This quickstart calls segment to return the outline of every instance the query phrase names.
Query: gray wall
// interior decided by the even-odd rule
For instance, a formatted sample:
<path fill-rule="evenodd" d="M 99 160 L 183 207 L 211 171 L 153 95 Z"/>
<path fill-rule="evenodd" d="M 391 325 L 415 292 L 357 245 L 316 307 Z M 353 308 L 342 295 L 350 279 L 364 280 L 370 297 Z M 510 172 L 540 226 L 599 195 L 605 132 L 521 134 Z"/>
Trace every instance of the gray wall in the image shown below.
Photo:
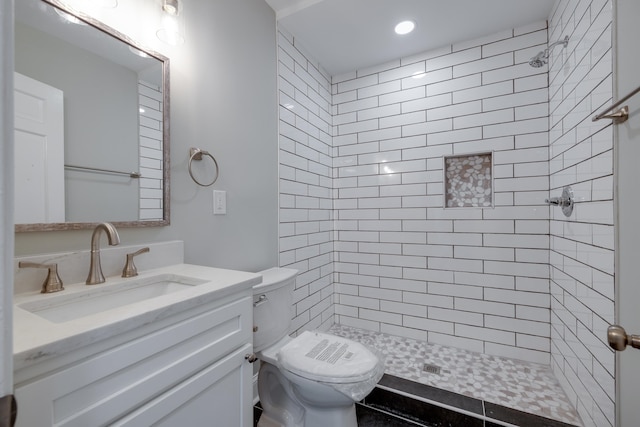
<path fill-rule="evenodd" d="M 277 172 L 277 126 L 275 16 L 273 10 L 262 0 L 240 0 L 217 2 L 206 0 L 191 0 L 184 8 L 187 32 L 185 44 L 174 48 L 163 46 L 151 39 L 142 41 L 171 58 L 171 225 L 167 227 L 142 229 L 120 229 L 121 244 L 132 244 L 179 239 L 185 241 L 185 262 L 218 267 L 257 271 L 277 264 L 277 211 L 278 195 Z M 21 255 L 79 249 L 89 247 L 91 231 L 77 231 L 37 233 L 20 233 L 16 235 L 16 254 Z M 220 177 L 213 187 L 199 187 L 190 179 L 187 169 L 189 147 L 199 147 L 214 154 L 220 166 Z M 212 216 L 212 189 L 227 191 L 227 215 Z M 156 37 L 150 26 L 133 25 L 143 17 L 130 16 L 118 29 L 129 34 L 139 30 Z M 129 5 L 121 4 L 123 12 Z"/>
<path fill-rule="evenodd" d="M 65 164 L 128 171 L 138 171 L 138 78 L 136 72 L 16 21 L 15 30 L 15 71 L 64 91 Z M 138 218 L 138 182 L 127 177 L 67 170 L 65 174 L 65 216 L 67 221 L 130 221 Z"/>

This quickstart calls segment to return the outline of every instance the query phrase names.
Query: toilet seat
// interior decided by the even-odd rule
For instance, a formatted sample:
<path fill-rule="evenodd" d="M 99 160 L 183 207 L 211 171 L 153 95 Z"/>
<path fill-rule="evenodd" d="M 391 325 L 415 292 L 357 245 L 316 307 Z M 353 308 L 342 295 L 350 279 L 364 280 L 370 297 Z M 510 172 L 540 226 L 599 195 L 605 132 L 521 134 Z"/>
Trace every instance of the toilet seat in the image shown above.
<path fill-rule="evenodd" d="M 345 338 L 319 332 L 305 331 L 297 337 L 291 340 L 279 349 L 276 357 L 280 368 L 307 379 L 329 384 L 341 384 L 360 383 L 380 376 L 380 362 L 377 356 L 361 344 Z"/>

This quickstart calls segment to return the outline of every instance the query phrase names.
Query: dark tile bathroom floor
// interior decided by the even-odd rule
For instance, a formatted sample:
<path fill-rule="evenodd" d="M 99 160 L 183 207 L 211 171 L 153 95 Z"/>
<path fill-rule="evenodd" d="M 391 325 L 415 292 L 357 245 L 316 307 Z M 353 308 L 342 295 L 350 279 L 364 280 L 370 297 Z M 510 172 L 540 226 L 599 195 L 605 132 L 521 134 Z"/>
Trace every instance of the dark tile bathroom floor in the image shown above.
<path fill-rule="evenodd" d="M 356 404 L 358 427 L 524 427 L 575 427 L 573 425 L 497 405 L 466 396 L 385 374 L 375 389 L 362 401 Z M 254 424 L 256 427 L 262 411 L 259 404 L 254 407 Z"/>

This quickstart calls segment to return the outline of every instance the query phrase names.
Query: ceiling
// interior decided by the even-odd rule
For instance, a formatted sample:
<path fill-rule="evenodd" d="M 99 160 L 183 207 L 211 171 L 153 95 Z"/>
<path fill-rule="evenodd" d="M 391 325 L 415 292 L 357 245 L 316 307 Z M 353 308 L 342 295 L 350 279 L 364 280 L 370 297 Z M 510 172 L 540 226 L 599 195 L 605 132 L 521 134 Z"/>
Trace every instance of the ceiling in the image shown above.
<path fill-rule="evenodd" d="M 323 66 L 330 75 L 334 76 L 388 62 L 395 59 L 492 34 L 531 23 L 547 20 L 556 0 L 265 0 L 275 11 L 279 26 L 291 33 L 308 53 Z M 409 35 L 397 36 L 392 29 L 400 20 L 414 20 L 417 28 Z"/>

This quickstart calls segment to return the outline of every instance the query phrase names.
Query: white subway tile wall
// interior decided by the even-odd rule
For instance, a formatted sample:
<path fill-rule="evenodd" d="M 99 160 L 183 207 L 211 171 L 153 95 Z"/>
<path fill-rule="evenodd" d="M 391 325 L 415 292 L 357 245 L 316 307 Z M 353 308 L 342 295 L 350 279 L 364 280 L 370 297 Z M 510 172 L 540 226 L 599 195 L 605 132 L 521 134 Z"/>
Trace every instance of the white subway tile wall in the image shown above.
<path fill-rule="evenodd" d="M 613 319 L 613 183 L 612 128 L 607 122 L 591 123 L 591 114 L 612 99 L 611 0 L 558 0 L 548 21 L 532 24 L 331 78 L 281 29 L 279 36 L 280 136 L 280 265 L 300 269 L 295 295 L 294 331 L 317 328 L 326 330 L 334 323 L 550 365 L 587 426 L 614 426 L 614 357 L 604 341 L 606 328 Z M 444 157 L 492 152 L 493 207 L 445 209 Z M 572 185 L 577 203 L 573 215 L 566 219 L 558 208 L 548 207 L 544 199 L 561 192 L 563 185 Z M 553 49 L 549 66 L 532 68 L 528 59 L 566 35 L 570 36 L 569 47 Z"/>
<path fill-rule="evenodd" d="M 393 63 L 335 78 L 332 88 L 335 116 L 334 128 L 337 153 L 333 163 L 337 170 L 335 212 L 336 323 L 426 340 L 482 352 L 549 364 L 550 355 L 548 227 L 549 211 L 544 202 L 549 190 L 547 69 L 533 69 L 526 63 L 547 41 L 546 21 L 502 33 L 476 41 L 449 47 Z M 494 188 L 486 207 L 445 209 L 444 157 L 474 155 L 492 151 L 496 173 L 483 184 L 483 194 L 494 178 Z"/>
<path fill-rule="evenodd" d="M 139 171 L 141 175 L 139 182 L 139 220 L 158 220 L 163 218 L 163 94 L 158 86 L 141 80 L 138 82 L 140 111 L 139 118 L 140 135 L 139 140 Z"/>
<path fill-rule="evenodd" d="M 293 323 L 293 332 L 309 329 L 319 329 L 326 330 L 334 324 L 333 229 L 333 197 L 333 159 L 336 150 L 332 144 L 332 109 L 330 76 L 299 47 L 291 35 L 280 29 L 278 36 L 279 106 L 280 219 L 279 234 L 280 266 L 294 268 L 299 271 L 294 294 Z M 357 179 L 355 162 L 345 164 L 341 176 Z M 365 122 L 359 130 L 368 129 Z M 344 126 L 354 126 L 350 121 Z"/>
<path fill-rule="evenodd" d="M 550 338 L 549 311 L 548 212 L 543 200 L 548 196 L 547 69 L 531 69 L 526 63 L 532 48 L 535 52 L 547 39 L 546 21 L 492 36 L 333 78 L 333 85 L 320 66 L 299 49 L 294 39 L 282 30 L 279 36 L 280 103 L 280 264 L 300 269 L 295 298 L 294 330 L 329 327 L 334 321 L 347 325 L 423 339 L 497 355 L 504 355 L 549 364 Z M 493 150 L 495 169 L 494 207 L 444 210 L 444 156 L 461 155 Z"/>
<path fill-rule="evenodd" d="M 556 48 L 552 53 L 549 66 L 549 166 L 551 195 L 559 195 L 564 185 L 572 185 L 577 203 L 573 214 L 567 219 L 557 207 L 550 210 L 551 319 L 551 363 L 554 373 L 573 402 L 586 426 L 615 426 L 615 355 L 606 343 L 606 327 L 614 321 L 614 309 L 613 130 L 609 121 L 591 122 L 591 116 L 612 100 L 612 2 L 608 0 L 558 0 L 549 21 L 549 40 L 552 42 L 570 36 L 567 49 Z"/>

